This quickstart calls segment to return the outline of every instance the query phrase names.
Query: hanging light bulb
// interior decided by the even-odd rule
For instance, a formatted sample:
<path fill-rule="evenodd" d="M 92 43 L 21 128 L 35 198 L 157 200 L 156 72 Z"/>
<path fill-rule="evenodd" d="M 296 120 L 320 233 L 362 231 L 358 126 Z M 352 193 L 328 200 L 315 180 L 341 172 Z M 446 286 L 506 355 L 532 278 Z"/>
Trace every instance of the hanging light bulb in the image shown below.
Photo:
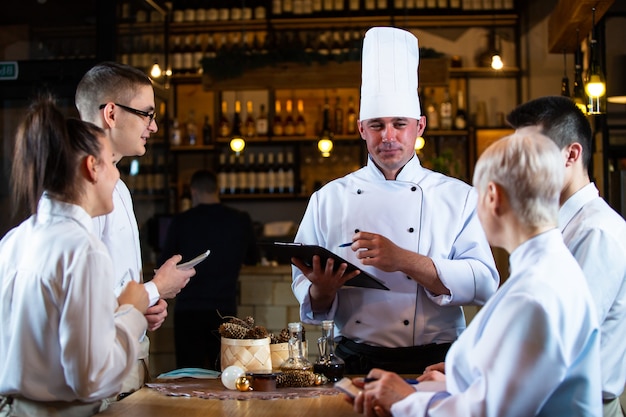
<path fill-rule="evenodd" d="M 230 147 L 235 153 L 238 156 L 245 147 L 245 141 L 241 132 L 241 120 L 240 116 L 241 110 L 241 102 L 238 100 L 236 100 L 235 105 L 235 112 L 233 122 L 233 131 L 232 138 L 230 142 Z"/>
<path fill-rule="evenodd" d="M 585 91 L 587 95 L 587 112 L 590 114 L 601 114 L 605 113 L 606 105 L 606 84 L 599 60 L 599 50 L 595 33 L 595 6 L 592 10 L 592 29 L 590 43 L 590 60 L 585 83 Z"/>
<path fill-rule="evenodd" d="M 231 150 L 235 152 L 236 155 L 239 155 L 241 151 L 242 152 L 245 147 L 245 140 L 241 137 L 233 137 L 230 142 L 230 146 Z"/>
<path fill-rule="evenodd" d="M 565 49 L 563 50 L 564 68 L 564 72 L 561 84 L 561 96 L 570 97 L 569 79 L 567 75 L 567 57 Z"/>
<path fill-rule="evenodd" d="M 323 157 L 329 157 L 334 145 L 333 144 L 332 140 L 328 138 L 323 138 L 318 141 L 318 148 L 321 153 Z"/>
<path fill-rule="evenodd" d="M 322 131 L 320 134 L 318 142 L 318 148 L 321 153 L 323 157 L 329 157 L 334 145 L 332 141 L 333 134 L 330 128 L 329 113 L 329 108 L 328 97 L 325 97 L 325 103 L 323 109 L 323 122 Z"/>
<path fill-rule="evenodd" d="M 495 70 L 500 70 L 502 69 L 504 65 L 499 53 L 498 54 L 497 52 L 492 55 L 491 68 Z"/>
<path fill-rule="evenodd" d="M 162 71 L 158 63 L 156 62 L 155 62 L 152 67 L 150 73 L 150 74 L 153 78 L 157 78 L 161 77 L 162 73 Z"/>
<path fill-rule="evenodd" d="M 420 136 L 416 139 L 414 147 L 416 151 L 419 151 L 424 148 L 425 144 L 425 139 L 421 136 Z"/>

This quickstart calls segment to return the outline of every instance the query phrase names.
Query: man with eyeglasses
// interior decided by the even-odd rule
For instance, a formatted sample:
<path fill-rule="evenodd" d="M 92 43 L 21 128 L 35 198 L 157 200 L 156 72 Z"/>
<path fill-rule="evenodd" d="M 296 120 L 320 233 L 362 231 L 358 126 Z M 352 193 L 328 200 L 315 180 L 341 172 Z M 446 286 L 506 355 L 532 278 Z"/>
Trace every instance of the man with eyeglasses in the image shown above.
<path fill-rule="evenodd" d="M 158 131 L 155 115 L 154 90 L 150 78 L 142 72 L 132 67 L 112 62 L 104 62 L 93 67 L 84 75 L 77 88 L 75 100 L 81 118 L 103 128 L 111 142 L 116 162 L 124 157 L 145 155 L 146 144 L 151 134 Z M 134 212 L 130 191 L 123 181 L 119 179 L 114 192 L 114 210 L 108 215 L 94 218 L 94 232 L 99 235 L 109 250 L 114 265 L 116 280 L 115 292 L 117 296 L 131 280 L 142 282 L 142 264 L 137 221 Z M 188 282 L 195 273 L 194 269 L 184 271 L 176 269 L 176 265 L 181 259 L 181 255 L 174 255 L 157 270 L 153 279 L 143 284 L 150 298 L 150 307 L 145 316 L 148 323 L 148 330 L 155 330 L 159 328 L 167 315 L 167 304 L 164 299 L 173 298 Z M 149 339 L 145 335 L 142 341 L 143 351 L 136 368 L 127 379 L 123 386 L 121 393 L 131 392 L 140 388 L 149 374 L 147 363 L 149 348 Z"/>

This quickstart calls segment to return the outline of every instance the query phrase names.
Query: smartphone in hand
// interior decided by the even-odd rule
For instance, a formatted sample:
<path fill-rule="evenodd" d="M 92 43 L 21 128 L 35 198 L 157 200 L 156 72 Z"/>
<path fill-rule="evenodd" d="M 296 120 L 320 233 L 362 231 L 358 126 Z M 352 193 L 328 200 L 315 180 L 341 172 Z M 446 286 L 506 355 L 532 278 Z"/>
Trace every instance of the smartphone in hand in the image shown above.
<path fill-rule="evenodd" d="M 334 384 L 334 387 L 340 390 L 352 398 L 354 398 L 363 390 L 352 383 L 352 379 L 345 377 L 340 380 Z"/>
<path fill-rule="evenodd" d="M 199 255 L 191 260 L 187 262 L 183 263 L 177 265 L 177 269 L 182 270 L 187 270 L 192 268 L 207 258 L 211 251 L 207 249 L 207 251 Z"/>

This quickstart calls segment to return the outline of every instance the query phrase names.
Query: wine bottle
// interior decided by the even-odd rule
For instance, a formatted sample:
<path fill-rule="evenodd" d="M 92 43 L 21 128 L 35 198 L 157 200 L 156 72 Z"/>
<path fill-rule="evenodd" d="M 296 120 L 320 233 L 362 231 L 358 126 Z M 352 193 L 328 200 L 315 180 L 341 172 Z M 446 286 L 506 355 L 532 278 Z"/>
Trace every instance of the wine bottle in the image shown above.
<path fill-rule="evenodd" d="M 236 157 L 238 162 L 237 165 L 238 169 L 237 170 L 237 183 L 236 194 L 243 194 L 248 193 L 249 189 L 248 188 L 248 166 L 245 162 L 245 158 L 242 154 Z"/>
<path fill-rule="evenodd" d="M 284 131 L 282 118 L 281 113 L 281 105 L 279 100 L 276 100 L 275 105 L 275 112 L 272 125 L 273 133 L 274 136 L 282 136 L 284 135 Z"/>
<path fill-rule="evenodd" d="M 334 111 L 333 110 L 334 115 L 333 122 L 333 130 L 336 135 L 342 135 L 344 132 L 344 112 L 340 102 L 340 97 L 336 97 Z"/>
<path fill-rule="evenodd" d="M 227 194 L 235 194 L 237 190 L 237 170 L 235 158 L 234 153 L 229 156 L 229 169 L 227 173 Z"/>
<path fill-rule="evenodd" d="M 246 103 L 246 110 L 247 112 L 244 127 L 244 133 L 246 137 L 251 138 L 256 137 L 256 124 L 253 113 L 253 102 L 249 100 Z"/>
<path fill-rule="evenodd" d="M 446 130 L 450 130 L 452 127 L 452 104 L 449 93 L 449 90 L 446 88 L 444 91 L 444 98 L 440 105 L 439 109 L 440 119 L 440 123 L 441 129 Z"/>
<path fill-rule="evenodd" d="M 223 100 L 221 104 L 221 113 L 219 125 L 219 136 L 223 138 L 230 136 L 231 130 L 230 122 L 227 115 L 228 107 L 227 101 Z"/>
<path fill-rule="evenodd" d="M 259 193 L 268 193 L 268 184 L 267 167 L 265 161 L 265 156 L 263 152 L 259 152 L 257 159 L 256 180 L 256 187 Z"/>
<path fill-rule="evenodd" d="M 205 145 L 211 144 L 213 140 L 212 135 L 213 137 L 212 127 L 210 123 L 209 116 L 205 114 L 205 117 L 202 130 L 202 143 Z"/>
<path fill-rule="evenodd" d="M 285 136 L 293 136 L 295 133 L 295 126 L 294 119 L 292 113 L 293 113 L 292 100 L 286 100 L 286 113 L 284 125 L 283 132 Z"/>
<path fill-rule="evenodd" d="M 256 120 L 256 133 L 260 136 L 267 136 L 268 132 L 268 121 L 264 103 L 260 105 L 260 110 L 259 115 Z"/>
<path fill-rule="evenodd" d="M 287 188 L 286 192 L 290 193 L 294 193 L 295 189 L 294 163 L 293 152 L 289 151 L 287 154 L 287 162 L 286 167 L 285 178 L 286 188 Z"/>
<path fill-rule="evenodd" d="M 348 100 L 348 109 L 346 117 L 347 121 L 346 128 L 346 133 L 349 135 L 354 135 L 357 131 L 357 123 L 358 118 L 355 109 L 354 104 L 354 100 L 351 95 Z"/>
<path fill-rule="evenodd" d="M 464 93 L 461 89 L 457 93 L 457 107 L 454 124 L 456 129 L 463 130 L 467 128 L 467 114 L 465 110 L 464 101 Z"/>
<path fill-rule="evenodd" d="M 232 135 L 234 136 L 241 137 L 242 135 L 242 131 L 241 108 L 241 103 L 238 99 L 235 102 L 235 110 L 233 119 L 232 130 Z"/>
<path fill-rule="evenodd" d="M 439 119 L 439 115 L 437 110 L 437 106 L 435 100 L 435 94 L 434 89 L 430 89 L 430 93 L 426 107 L 427 126 L 432 130 L 436 130 L 440 128 Z"/>
<path fill-rule="evenodd" d="M 287 189 L 286 182 L 286 175 L 284 163 L 284 156 L 283 152 L 278 152 L 276 158 L 276 191 L 279 193 L 285 193 Z"/>
<path fill-rule="evenodd" d="M 269 152 L 267 156 L 267 163 L 268 167 L 267 172 L 267 189 L 268 193 L 275 193 L 277 190 L 277 181 L 276 168 L 274 165 L 275 161 L 273 152 Z"/>
<path fill-rule="evenodd" d="M 295 134 L 298 136 L 304 136 L 306 133 L 306 121 L 304 115 L 303 100 L 299 99 L 297 102 L 297 116 L 295 124 Z"/>
<path fill-rule="evenodd" d="M 257 175 L 255 163 L 255 156 L 252 152 L 248 155 L 247 174 L 247 179 L 248 193 L 253 194 L 257 192 Z"/>
<path fill-rule="evenodd" d="M 170 144 L 173 146 L 180 146 L 182 141 L 182 139 L 181 128 L 180 130 L 178 119 L 174 118 L 173 122 L 172 123 L 172 130 L 170 136 Z"/>
<path fill-rule="evenodd" d="M 197 143 L 198 133 L 197 125 L 195 121 L 195 110 L 189 110 L 188 116 L 186 124 L 186 143 L 194 147 Z"/>

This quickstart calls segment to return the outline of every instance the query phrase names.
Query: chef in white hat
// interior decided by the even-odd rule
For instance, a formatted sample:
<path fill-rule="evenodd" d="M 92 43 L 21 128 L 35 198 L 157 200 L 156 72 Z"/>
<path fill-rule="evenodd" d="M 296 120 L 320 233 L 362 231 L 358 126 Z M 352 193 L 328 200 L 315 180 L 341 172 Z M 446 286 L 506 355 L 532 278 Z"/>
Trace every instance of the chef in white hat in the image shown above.
<path fill-rule="evenodd" d="M 476 215 L 476 193 L 466 183 L 423 168 L 415 153 L 414 144 L 426 127 L 426 119 L 421 114 L 417 89 L 419 53 L 417 38 L 409 32 L 392 27 L 376 27 L 367 31 L 363 46 L 361 102 L 358 129 L 367 146 L 369 158 L 366 166 L 342 178 L 332 181 L 312 195 L 294 241 L 323 246 L 382 281 L 390 291 L 343 285 L 357 273 L 346 273 L 346 263 L 335 269 L 332 261 L 322 264 L 314 257 L 312 267 L 294 258 L 292 289 L 300 304 L 301 321 L 317 325 L 323 320 L 334 320 L 339 343 L 336 352 L 346 363 L 346 374 L 364 374 L 374 367 L 405 373 L 421 373 L 427 365 L 443 361 L 450 345 L 466 327 L 461 305 L 482 304 L 497 290 L 499 278 L 489 245 Z"/>

